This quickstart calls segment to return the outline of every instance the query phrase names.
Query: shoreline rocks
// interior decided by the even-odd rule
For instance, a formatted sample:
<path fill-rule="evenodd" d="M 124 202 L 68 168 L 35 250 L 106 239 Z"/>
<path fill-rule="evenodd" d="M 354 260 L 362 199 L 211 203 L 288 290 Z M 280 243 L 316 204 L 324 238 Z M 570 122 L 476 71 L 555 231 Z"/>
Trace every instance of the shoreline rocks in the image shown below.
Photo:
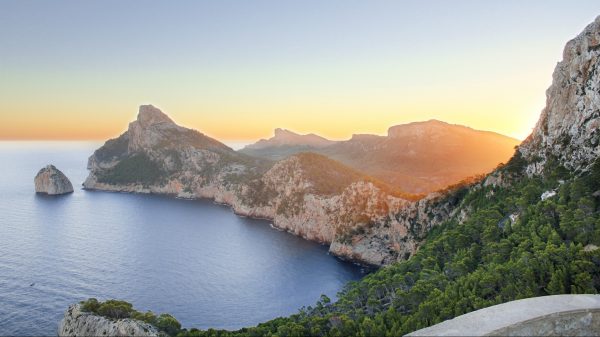
<path fill-rule="evenodd" d="M 82 312 L 80 304 L 73 304 L 68 308 L 58 326 L 57 332 L 58 336 L 159 336 L 161 335 L 155 327 L 147 323 L 132 319 L 125 319 L 113 320 L 87 312 Z"/>
<path fill-rule="evenodd" d="M 60 195 L 74 192 L 73 186 L 69 179 L 59 170 L 55 166 L 51 165 L 47 165 L 38 172 L 34 179 L 35 189 L 36 193 L 51 195 Z"/>

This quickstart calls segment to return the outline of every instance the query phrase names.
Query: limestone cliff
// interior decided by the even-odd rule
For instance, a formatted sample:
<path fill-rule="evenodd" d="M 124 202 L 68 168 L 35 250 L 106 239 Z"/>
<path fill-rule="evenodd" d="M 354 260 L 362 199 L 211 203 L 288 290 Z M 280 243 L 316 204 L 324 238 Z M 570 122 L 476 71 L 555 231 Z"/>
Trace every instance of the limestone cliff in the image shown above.
<path fill-rule="evenodd" d="M 132 319 L 128 319 L 112 320 L 95 314 L 81 311 L 81 304 L 74 304 L 68 308 L 58 326 L 58 336 L 151 336 L 160 336 L 159 331 L 153 326 L 144 322 Z"/>
<path fill-rule="evenodd" d="M 51 195 L 57 195 L 69 193 L 73 193 L 73 188 L 72 184 L 68 178 L 59 170 L 53 165 L 48 165 L 40 170 L 35 177 L 34 180 L 35 189 L 36 193 L 39 193 Z"/>
<path fill-rule="evenodd" d="M 599 145 L 600 141 L 600 16 L 595 21 L 586 27 L 582 33 L 567 43 L 563 53 L 563 60 L 557 64 L 553 74 L 553 82 L 546 94 L 546 105 L 532 134 L 519 148 L 520 153 L 530 162 L 527 169 L 528 174 L 539 174 L 549 159 L 556 158 L 560 163 L 573 170 L 585 170 L 597 158 L 600 153 Z"/>

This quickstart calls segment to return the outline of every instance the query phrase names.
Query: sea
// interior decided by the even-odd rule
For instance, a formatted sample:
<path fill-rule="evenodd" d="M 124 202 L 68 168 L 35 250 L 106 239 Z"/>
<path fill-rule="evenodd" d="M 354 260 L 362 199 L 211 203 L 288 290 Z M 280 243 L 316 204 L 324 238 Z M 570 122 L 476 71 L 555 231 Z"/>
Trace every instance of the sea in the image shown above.
<path fill-rule="evenodd" d="M 215 204 L 210 200 L 184 200 L 164 196 L 117 193 L 82 190 L 81 185 L 87 175 L 87 159 L 101 143 L 89 142 L 19 142 L 0 141 L 0 335 L 56 335 L 58 323 L 69 305 L 93 297 L 100 300 L 119 299 L 131 302 L 137 310 L 172 314 L 181 322 L 183 327 L 237 329 L 298 312 L 301 307 L 315 304 L 322 293 L 333 299 L 346 283 L 363 277 L 369 271 L 329 255 L 327 247 L 272 228 L 269 221 L 241 217 L 234 214 L 229 207 Z M 53 164 L 67 175 L 74 185 L 75 192 L 61 197 L 35 194 L 33 180 L 38 171 L 48 164 Z"/>

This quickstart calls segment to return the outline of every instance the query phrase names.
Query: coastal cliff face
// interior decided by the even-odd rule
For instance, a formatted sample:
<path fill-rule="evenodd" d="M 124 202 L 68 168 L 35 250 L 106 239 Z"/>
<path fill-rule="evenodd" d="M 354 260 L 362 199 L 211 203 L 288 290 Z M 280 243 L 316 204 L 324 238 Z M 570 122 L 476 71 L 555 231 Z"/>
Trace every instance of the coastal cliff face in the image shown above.
<path fill-rule="evenodd" d="M 143 336 L 160 336 L 159 331 L 153 326 L 144 322 L 132 319 L 128 319 L 112 320 L 95 314 L 81 311 L 81 304 L 73 304 L 68 308 L 58 326 L 58 336 Z"/>
<path fill-rule="evenodd" d="M 300 153 L 275 163 L 235 152 L 223 144 L 196 131 L 178 126 L 159 110 L 152 106 L 141 106 L 137 120 L 129 124 L 129 130 L 117 138 L 108 141 L 89 158 L 88 165 L 90 173 L 83 186 L 87 189 L 126 192 L 167 194 L 185 198 L 213 198 L 216 202 L 230 205 L 234 212 L 241 215 L 272 220 L 274 226 L 310 240 L 331 245 L 331 252 L 340 257 L 367 264 L 384 265 L 407 257 L 416 251 L 419 240 L 430 227 L 449 214 L 449 210 L 439 207 L 440 213 L 428 211 L 428 204 L 440 198 L 434 195 L 415 203 L 417 197 L 392 190 L 386 185 L 329 158 L 314 153 Z"/>
<path fill-rule="evenodd" d="M 526 170 L 530 174 L 539 174 L 550 158 L 555 158 L 567 168 L 575 170 L 586 170 L 600 153 L 600 84 L 600 16 L 595 21 L 586 27 L 583 32 L 566 44 L 563 54 L 563 60 L 557 64 L 553 74 L 553 83 L 547 91 L 546 105 L 536 126 L 530 137 L 520 146 L 519 150 L 524 157 L 531 162 Z"/>
<path fill-rule="evenodd" d="M 53 165 L 48 165 L 40 170 L 37 174 L 34 179 L 35 189 L 36 193 L 39 193 L 51 195 L 57 195 L 71 193 L 73 192 L 73 188 L 72 184 L 68 178 L 59 170 Z"/>

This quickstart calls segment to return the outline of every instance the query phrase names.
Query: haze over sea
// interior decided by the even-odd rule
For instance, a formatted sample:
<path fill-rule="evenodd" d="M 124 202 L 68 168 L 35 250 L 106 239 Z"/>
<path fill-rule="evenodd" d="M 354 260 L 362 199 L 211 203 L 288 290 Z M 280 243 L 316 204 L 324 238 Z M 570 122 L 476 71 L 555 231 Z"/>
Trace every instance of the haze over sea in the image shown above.
<path fill-rule="evenodd" d="M 300 307 L 314 304 L 322 293 L 333 297 L 347 281 L 359 279 L 365 273 L 361 268 L 328 255 L 325 247 L 271 228 L 268 221 L 237 217 L 228 207 L 217 205 L 207 200 L 182 200 L 157 196 L 84 191 L 79 187 L 87 174 L 87 157 L 101 144 L 85 142 L 0 142 L 0 187 L 0 335 L 55 335 L 58 322 L 68 305 L 89 297 L 122 299 L 133 303 L 140 311 L 170 312 L 186 327 L 235 329 L 295 313 Z M 55 197 L 34 194 L 33 178 L 39 169 L 51 162 L 70 178 L 75 188 L 74 194 Z"/>

